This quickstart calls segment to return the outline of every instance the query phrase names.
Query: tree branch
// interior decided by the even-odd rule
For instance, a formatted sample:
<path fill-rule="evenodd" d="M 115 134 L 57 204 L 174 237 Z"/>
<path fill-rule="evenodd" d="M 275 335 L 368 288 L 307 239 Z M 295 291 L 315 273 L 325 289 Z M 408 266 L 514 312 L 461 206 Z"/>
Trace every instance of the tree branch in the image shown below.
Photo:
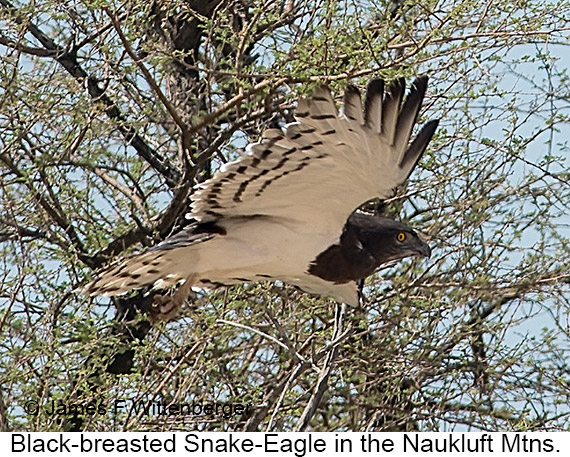
<path fill-rule="evenodd" d="M 59 46 L 36 26 L 30 21 L 24 22 L 18 14 L 18 10 L 6 0 L 0 0 L 0 4 L 9 12 L 14 15 L 14 19 L 20 24 L 25 24 L 26 29 L 42 44 L 47 52 L 51 53 L 52 57 L 66 69 L 68 73 L 81 83 L 86 85 L 89 94 L 93 101 L 102 103 L 106 107 L 105 112 L 116 124 L 123 137 L 137 152 L 147 162 L 164 177 L 167 184 L 170 188 L 175 187 L 180 179 L 180 173 L 168 164 L 166 160 L 156 151 L 147 144 L 134 128 L 130 126 L 114 102 L 106 95 L 104 90 L 99 86 L 96 79 L 88 74 L 79 64 L 74 49 L 70 51 Z"/>

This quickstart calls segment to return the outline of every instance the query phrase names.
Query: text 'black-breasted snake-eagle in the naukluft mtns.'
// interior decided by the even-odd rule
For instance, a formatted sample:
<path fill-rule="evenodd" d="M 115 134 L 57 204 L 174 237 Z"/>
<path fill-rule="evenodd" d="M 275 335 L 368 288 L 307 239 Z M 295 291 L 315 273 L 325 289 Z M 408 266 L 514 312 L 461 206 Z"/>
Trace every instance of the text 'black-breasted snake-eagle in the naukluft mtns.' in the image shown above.
<path fill-rule="evenodd" d="M 341 114 L 337 110 L 328 88 L 319 86 L 310 98 L 299 100 L 295 121 L 281 129 L 267 129 L 261 140 L 248 146 L 246 156 L 225 166 L 212 178 L 196 186 L 189 216 L 192 224 L 145 252 L 108 269 L 86 287 L 88 294 L 114 296 L 151 284 L 159 288 L 182 284 L 173 296 L 155 296 L 158 312 L 165 319 L 172 317 L 187 297 L 191 287 L 209 287 L 267 280 L 277 280 L 294 285 L 309 293 L 332 297 L 338 301 L 352 305 L 358 305 L 357 281 L 368 276 L 385 263 L 411 256 L 430 256 L 430 247 L 411 229 L 399 221 L 355 211 L 370 199 L 391 197 L 395 188 L 406 180 L 423 154 L 437 127 L 438 120 L 428 121 L 410 144 L 410 136 L 422 104 L 427 85 L 427 77 L 420 77 L 413 84 L 404 102 L 405 82 L 400 79 L 385 87 L 383 80 L 375 79 L 369 83 L 363 108 L 359 91 L 351 86 L 346 89 Z"/>

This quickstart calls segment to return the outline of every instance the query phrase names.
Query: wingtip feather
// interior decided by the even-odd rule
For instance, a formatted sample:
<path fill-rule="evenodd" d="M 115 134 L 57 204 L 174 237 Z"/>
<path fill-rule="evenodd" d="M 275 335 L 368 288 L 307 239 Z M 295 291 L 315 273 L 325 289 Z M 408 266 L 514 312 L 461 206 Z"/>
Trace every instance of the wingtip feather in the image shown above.
<path fill-rule="evenodd" d="M 403 160 L 405 149 L 410 139 L 413 127 L 416 123 L 425 95 L 427 88 L 428 79 L 425 75 L 417 78 L 413 83 L 408 94 L 405 99 L 398 116 L 394 139 L 394 145 L 401 153 L 399 163 Z"/>
<path fill-rule="evenodd" d="M 384 93 L 384 87 L 385 85 L 384 80 L 377 78 L 371 80 L 368 84 L 366 94 L 364 110 L 365 123 L 376 133 L 380 134 L 382 130 L 382 105 Z"/>
<path fill-rule="evenodd" d="M 399 113 L 405 89 L 405 81 L 402 77 L 390 83 L 385 94 L 382 109 L 382 133 L 387 136 L 389 144 L 393 144 L 395 139 Z"/>
<path fill-rule="evenodd" d="M 399 166 L 401 169 L 406 170 L 406 180 L 412 172 L 421 158 L 433 136 L 434 135 L 439 123 L 439 119 L 427 121 L 406 151 L 402 160 Z"/>
<path fill-rule="evenodd" d="M 360 91 L 353 85 L 349 85 L 346 89 L 344 95 L 343 111 L 343 115 L 348 119 L 356 122 L 362 125 L 364 122 L 362 108 L 362 104 Z"/>

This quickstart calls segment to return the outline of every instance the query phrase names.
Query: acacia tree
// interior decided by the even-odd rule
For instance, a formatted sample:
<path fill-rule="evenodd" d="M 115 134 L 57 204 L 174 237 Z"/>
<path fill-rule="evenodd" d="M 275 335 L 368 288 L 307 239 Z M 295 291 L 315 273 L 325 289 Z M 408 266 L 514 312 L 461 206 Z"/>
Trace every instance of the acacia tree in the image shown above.
<path fill-rule="evenodd" d="M 1 312 L 0 419 L 4 430 L 168 430 L 441 430 L 466 429 L 503 430 L 569 429 L 570 285 L 568 135 L 568 75 L 560 56 L 568 52 L 570 3 L 562 0 L 547 4 L 530 1 L 392 2 L 182 0 L 70 2 L 0 0 L 0 186 Z M 349 82 L 363 87 L 371 76 L 411 78 L 419 73 L 431 76 L 424 118 L 441 118 L 440 129 L 407 185 L 383 205 L 386 212 L 409 223 L 427 237 L 434 253 L 430 260 L 400 262 L 367 279 L 361 308 L 353 309 L 305 294 L 285 284 L 255 284 L 195 293 L 176 321 L 151 327 L 144 314 L 149 304 L 141 290 L 116 300 L 84 297 L 77 289 L 109 262 L 154 244 L 183 227 L 194 184 L 208 178 L 223 163 L 234 158 L 265 129 L 293 121 L 295 99 L 325 82 L 338 95 Z M 229 414 L 153 415 L 128 407 L 132 399 L 167 404 L 250 404 Z M 51 414 L 51 401 L 69 408 Z"/>

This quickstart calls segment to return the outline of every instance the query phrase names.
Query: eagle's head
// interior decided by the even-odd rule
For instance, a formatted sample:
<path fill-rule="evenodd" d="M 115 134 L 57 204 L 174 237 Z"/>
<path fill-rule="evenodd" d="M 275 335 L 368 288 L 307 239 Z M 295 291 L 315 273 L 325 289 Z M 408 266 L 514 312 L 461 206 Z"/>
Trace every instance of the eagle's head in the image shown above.
<path fill-rule="evenodd" d="M 378 267 L 391 261 L 409 257 L 420 256 L 431 257 L 431 250 L 427 243 L 420 238 L 415 231 L 401 222 L 387 218 L 378 216 L 370 216 L 356 213 L 352 215 L 347 224 L 351 227 L 347 229 L 353 231 L 356 238 L 361 244 L 366 253 L 374 258 Z"/>
<path fill-rule="evenodd" d="M 351 215 L 346 223 L 338 244 L 333 245 L 319 254 L 309 266 L 308 272 L 325 280 L 340 284 L 365 278 L 382 266 L 392 261 L 408 257 L 421 256 L 430 257 L 431 249 L 410 227 L 398 221 L 383 217 L 355 212 Z"/>

